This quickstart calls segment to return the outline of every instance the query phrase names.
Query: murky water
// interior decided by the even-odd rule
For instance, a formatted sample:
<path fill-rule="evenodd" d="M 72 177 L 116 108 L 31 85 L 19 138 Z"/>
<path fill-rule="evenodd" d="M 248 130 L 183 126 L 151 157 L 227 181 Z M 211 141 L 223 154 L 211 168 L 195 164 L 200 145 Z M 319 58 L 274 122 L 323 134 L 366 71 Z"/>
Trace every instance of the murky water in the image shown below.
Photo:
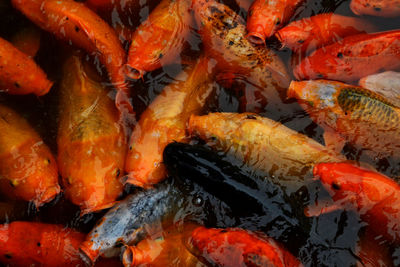
<path fill-rule="evenodd" d="M 183 192 L 182 201 L 178 206 L 173 220 L 178 221 L 183 218 L 190 219 L 210 227 L 240 227 L 252 230 L 263 231 L 283 244 L 307 266 L 351 266 L 360 265 L 359 249 L 382 252 L 381 266 L 400 266 L 400 249 L 382 240 L 367 240 L 361 238 L 365 229 L 357 214 L 340 210 L 310 218 L 305 217 L 302 211 L 308 205 L 327 194 L 318 182 L 309 183 L 293 194 L 287 195 L 271 185 L 269 194 L 265 191 L 258 191 L 259 201 L 263 206 L 261 211 L 250 212 L 233 200 L 229 189 L 222 195 L 210 193 L 208 189 L 190 181 L 192 174 L 177 171 L 179 178 L 174 182 L 179 190 Z M 40 51 L 35 59 L 56 84 L 48 95 L 38 98 L 34 96 L 11 96 L 0 93 L 0 102 L 6 103 L 23 115 L 40 134 L 56 155 L 56 139 L 58 119 L 58 89 L 65 52 L 70 48 L 47 33 L 43 32 Z M 288 100 L 281 111 L 270 109 L 255 92 L 255 86 L 243 80 L 236 80 L 233 92 L 218 85 L 217 91 L 207 105 L 207 112 L 219 111 L 234 112 L 255 111 L 263 116 L 279 121 L 288 127 L 306 135 L 323 144 L 322 129 L 312 121 L 294 100 Z M 61 195 L 54 201 L 46 205 L 38 212 L 34 207 L 19 203 L 13 212 L 7 212 L 7 216 L 0 217 L 5 222 L 16 220 L 26 220 L 62 224 L 88 233 L 104 212 L 79 217 L 80 210 Z M 161 69 L 145 74 L 144 79 L 132 82 L 133 103 L 139 120 L 141 114 L 152 101 L 185 67 L 184 63 L 163 66 Z M 342 152 L 349 159 L 365 162 L 375 167 L 382 173 L 395 179 L 400 176 L 400 161 L 392 158 L 377 160 L 372 159 L 361 149 L 347 145 Z M 349 1 L 338 0 L 308 1 L 298 9 L 292 20 L 298 19 L 325 12 L 333 12 L 344 15 L 352 15 L 349 6 Z M 16 31 L 31 23 L 12 9 L 8 0 L 0 0 L 0 36 L 7 39 Z M 400 18 L 386 19 L 367 17 L 381 31 L 400 28 Z M 187 45 L 187 50 L 182 57 L 182 62 L 189 58 L 196 58 L 202 47 L 199 36 L 194 35 Z M 148 5 L 147 1 L 141 1 L 140 21 L 143 21 L 154 5 Z M 233 176 L 238 175 L 252 179 L 246 172 L 237 168 L 237 163 L 233 162 L 229 168 Z M 291 52 L 288 50 L 276 51 L 290 67 Z M 232 0 L 225 2 L 245 17 L 245 10 L 240 10 Z M 121 22 L 117 14 L 112 14 L 110 23 L 114 24 Z M 136 188 L 127 186 L 125 194 L 136 192 Z M 273 49 L 280 47 L 277 41 L 270 44 Z M 106 71 L 98 67 L 104 77 Z M 130 21 L 132 28 L 137 23 Z M 88 58 L 88 62 L 93 62 L 93 58 Z M 225 190 L 222 184 L 220 190 Z"/>

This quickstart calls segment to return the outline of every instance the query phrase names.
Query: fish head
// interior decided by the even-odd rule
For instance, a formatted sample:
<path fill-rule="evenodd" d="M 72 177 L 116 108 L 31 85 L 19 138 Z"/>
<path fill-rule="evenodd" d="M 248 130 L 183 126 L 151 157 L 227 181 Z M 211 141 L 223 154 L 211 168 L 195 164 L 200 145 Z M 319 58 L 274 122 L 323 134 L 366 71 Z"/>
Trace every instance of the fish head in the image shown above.
<path fill-rule="evenodd" d="M 358 167 L 348 163 L 321 163 L 314 166 L 313 173 L 315 177 L 319 178 L 319 179 L 326 190 L 331 194 L 332 198 L 335 202 L 340 201 L 342 205 L 348 205 L 357 206 L 358 201 L 359 197 L 363 192 L 363 171 Z"/>

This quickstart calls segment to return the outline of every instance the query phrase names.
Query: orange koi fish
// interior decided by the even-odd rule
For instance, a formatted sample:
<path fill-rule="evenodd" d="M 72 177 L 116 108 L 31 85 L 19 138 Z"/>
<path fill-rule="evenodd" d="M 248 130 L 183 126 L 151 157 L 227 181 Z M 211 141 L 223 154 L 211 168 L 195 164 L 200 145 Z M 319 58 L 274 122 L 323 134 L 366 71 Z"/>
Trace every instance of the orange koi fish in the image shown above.
<path fill-rule="evenodd" d="M 0 38 L 0 92 L 3 91 L 11 94 L 20 95 L 33 93 L 38 96 L 48 93 L 54 82 L 49 81 L 45 73 L 30 57 L 19 50 L 6 40 Z"/>
<path fill-rule="evenodd" d="M 400 108 L 396 106 L 389 100 L 373 92 L 363 88 L 334 81 L 320 80 L 310 81 L 292 82 L 288 91 L 288 96 L 297 98 L 301 105 L 315 122 L 322 126 L 325 131 L 324 137 L 326 145 L 339 151 L 343 148 L 345 141 L 358 145 L 375 152 L 378 157 L 400 155 L 400 129 L 398 126 L 400 122 Z"/>
<path fill-rule="evenodd" d="M 62 266 L 63 267 L 85 267 L 86 265 L 81 259 L 79 255 L 79 244 L 85 239 L 85 234 L 65 227 L 61 225 L 56 225 L 34 222 L 15 221 L 9 224 L 0 225 L 0 261 L 8 266 L 31 266 L 54 267 Z M 114 259 L 103 259 L 94 266 L 121 266 L 119 262 Z"/>
<path fill-rule="evenodd" d="M 122 193 L 123 187 L 119 180 L 123 173 L 124 161 L 126 150 L 126 146 L 124 133 L 118 121 L 118 113 L 108 95 L 108 91 L 100 84 L 90 79 L 88 74 L 79 58 L 75 56 L 66 61 L 64 68 L 64 76 L 61 83 L 60 118 L 57 141 L 58 147 L 58 160 L 60 172 L 62 177 L 66 195 L 73 203 L 80 206 L 83 214 L 107 208 L 113 206 L 117 197 Z"/>
<path fill-rule="evenodd" d="M 207 141 L 207 144 L 218 150 L 223 150 L 243 162 L 245 166 L 249 167 L 253 173 L 270 180 L 275 183 L 286 187 L 288 192 L 295 191 L 299 188 L 304 185 L 305 176 L 309 173 L 311 177 L 311 170 L 314 164 L 321 162 L 335 162 L 344 160 L 344 157 L 329 150 L 314 140 L 292 130 L 283 125 L 278 122 L 249 113 L 211 113 L 205 116 L 198 116 L 192 115 L 189 120 L 188 129 L 189 134 L 197 136 Z"/>
<path fill-rule="evenodd" d="M 163 231 L 153 235 L 141 241 L 135 246 L 127 246 L 122 256 L 122 260 L 125 267 L 147 265 L 164 267 L 172 264 L 173 262 L 176 267 L 204 267 L 207 265 L 202 264 L 193 254 L 189 252 L 184 243 L 185 235 L 186 233 L 179 231 L 177 227 L 173 226 L 174 227 L 169 227 Z M 186 232 L 188 230 L 182 230 Z"/>
<path fill-rule="evenodd" d="M 400 0 L 351 0 L 350 7 L 354 14 L 361 15 L 367 15 L 383 17 L 395 17 L 400 16 Z"/>
<path fill-rule="evenodd" d="M 376 233 L 377 236 L 381 235 L 390 241 L 397 243 L 400 241 L 400 186 L 388 177 L 378 173 L 358 167 L 348 163 L 322 163 L 315 166 L 313 172 L 315 176 L 319 178 L 325 188 L 331 195 L 336 207 L 348 210 L 354 210 L 358 212 L 361 219 L 368 223 L 368 228 Z M 332 207 L 327 207 L 327 211 L 332 210 Z M 322 213 L 326 212 L 323 208 Z"/>
<path fill-rule="evenodd" d="M 78 250 L 79 244 L 85 239 L 85 234 L 66 228 L 61 225 L 55 225 L 33 222 L 23 222 L 18 221 L 8 224 L 0 225 L 0 261 L 11 266 L 84 266 L 84 262 L 80 259 Z"/>
<path fill-rule="evenodd" d="M 215 2 L 217 1 L 196 0 L 193 7 L 196 20 L 203 43 L 206 55 L 216 61 L 216 70 L 218 74 L 217 80 L 243 79 L 259 88 L 263 95 L 268 100 L 268 104 L 272 103 L 278 105 L 282 103 L 281 95 L 286 95 L 286 89 L 290 81 L 290 78 L 285 65 L 279 57 L 271 50 L 265 47 L 254 47 L 245 37 L 246 33 L 245 22 L 242 17 L 225 5 Z"/>
<path fill-rule="evenodd" d="M 398 52 L 400 49 L 400 30 L 396 30 L 386 32 L 370 34 L 360 34 L 346 37 L 342 40 L 338 42 L 316 50 L 307 57 L 294 68 L 294 74 L 297 80 L 310 79 L 327 79 L 348 82 L 356 81 L 362 77 L 382 71 L 400 69 L 400 55 Z"/>
<path fill-rule="evenodd" d="M 375 31 L 376 27 L 367 21 L 359 18 L 349 17 L 331 13 L 324 13 L 289 23 L 288 25 L 281 29 L 275 34 L 282 44 L 282 47 L 287 47 L 297 53 L 304 53 L 312 51 L 323 46 L 329 45 L 342 39 L 345 37 L 362 33 L 367 33 Z"/>
<path fill-rule="evenodd" d="M 19 50 L 27 55 L 31 58 L 34 58 L 38 51 L 40 47 L 41 33 L 40 29 L 34 26 L 31 26 L 24 28 L 13 35 L 11 39 L 11 43 Z"/>
<path fill-rule="evenodd" d="M 42 139 L 28 123 L 25 119 L 12 110 L 0 104 L 0 189 L 2 193 L 10 197 L 15 197 L 27 201 L 31 201 L 38 207 L 52 200 L 60 191 L 60 187 L 58 183 L 58 175 L 56 162 L 50 150 L 44 143 Z"/>
<path fill-rule="evenodd" d="M 400 107 L 400 72 L 387 71 L 380 73 L 371 75 L 364 77 L 359 80 L 359 85 L 362 87 L 375 92 L 391 100 L 395 105 Z"/>
<path fill-rule="evenodd" d="M 135 127 L 131 137 L 129 149 L 126 160 L 125 170 L 128 174 L 128 178 L 126 182 L 137 186 L 148 187 L 159 182 L 166 177 L 166 171 L 165 167 L 162 163 L 162 154 L 166 145 L 174 141 L 184 141 L 186 136 L 185 133 L 186 124 L 191 114 L 197 114 L 200 112 L 212 90 L 210 82 L 212 75 L 209 69 L 209 61 L 205 58 L 200 58 L 195 66 L 189 67 L 189 71 L 182 72 L 176 79 L 178 81 L 172 83 L 164 88 L 163 92 L 153 101 L 141 116 L 140 121 Z"/>
<path fill-rule="evenodd" d="M 114 30 L 95 13 L 83 4 L 70 0 L 11 0 L 14 7 L 20 11 L 29 19 L 44 30 L 54 34 L 58 38 L 83 49 L 89 53 L 93 54 L 99 57 L 101 63 L 106 67 L 111 81 L 118 91 L 116 98 L 116 103 L 119 110 L 124 114 L 131 113 L 133 109 L 129 99 L 129 92 L 123 72 L 123 65 L 126 59 L 126 54 Z"/>
<path fill-rule="evenodd" d="M 144 73 L 160 68 L 163 65 L 173 62 L 177 56 L 182 50 L 183 45 L 190 32 L 189 27 L 191 19 L 190 10 L 191 1 L 187 0 L 162 0 L 159 4 L 150 14 L 147 20 L 138 27 L 133 35 L 126 66 L 126 75 L 133 79 L 137 79 L 142 78 Z"/>
<path fill-rule="evenodd" d="M 285 25 L 290 19 L 293 15 L 298 6 L 301 5 L 304 0 L 281 0 L 271 1 L 259 0 L 255 0 L 251 5 L 249 11 L 247 21 L 247 29 L 248 33 L 247 38 L 254 44 L 264 44 L 266 39 L 274 35 L 277 30 Z"/>
<path fill-rule="evenodd" d="M 273 239 L 269 238 L 263 234 L 258 234 L 238 228 L 229 228 L 225 229 L 207 228 L 201 226 L 195 229 L 191 234 L 188 245 L 192 252 L 208 265 L 229 266 L 274 266 L 278 267 L 291 266 L 303 266 L 296 258 L 277 243 Z"/>

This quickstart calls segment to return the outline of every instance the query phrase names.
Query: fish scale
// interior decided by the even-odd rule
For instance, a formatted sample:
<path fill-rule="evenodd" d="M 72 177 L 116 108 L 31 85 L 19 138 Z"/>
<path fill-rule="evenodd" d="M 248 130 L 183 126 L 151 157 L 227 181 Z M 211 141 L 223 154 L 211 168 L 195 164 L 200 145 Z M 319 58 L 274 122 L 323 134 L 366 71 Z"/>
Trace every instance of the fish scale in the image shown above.
<path fill-rule="evenodd" d="M 376 97 L 368 93 L 366 93 L 355 88 L 342 89 L 338 96 L 338 103 L 341 108 L 346 112 L 351 112 L 354 118 L 370 119 L 374 119 L 388 124 L 399 123 L 399 117 L 391 104 L 380 97 Z"/>

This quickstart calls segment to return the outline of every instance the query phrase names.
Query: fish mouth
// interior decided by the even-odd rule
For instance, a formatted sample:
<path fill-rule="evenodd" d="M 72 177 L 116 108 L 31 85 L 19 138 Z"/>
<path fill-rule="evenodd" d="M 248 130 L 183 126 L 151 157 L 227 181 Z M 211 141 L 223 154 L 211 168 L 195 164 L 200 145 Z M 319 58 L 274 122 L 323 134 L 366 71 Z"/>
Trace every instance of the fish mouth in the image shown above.
<path fill-rule="evenodd" d="M 255 32 L 250 32 L 252 33 L 248 33 L 246 37 L 252 44 L 257 45 L 261 45 L 265 44 L 265 40 L 264 36 L 259 33 Z"/>

